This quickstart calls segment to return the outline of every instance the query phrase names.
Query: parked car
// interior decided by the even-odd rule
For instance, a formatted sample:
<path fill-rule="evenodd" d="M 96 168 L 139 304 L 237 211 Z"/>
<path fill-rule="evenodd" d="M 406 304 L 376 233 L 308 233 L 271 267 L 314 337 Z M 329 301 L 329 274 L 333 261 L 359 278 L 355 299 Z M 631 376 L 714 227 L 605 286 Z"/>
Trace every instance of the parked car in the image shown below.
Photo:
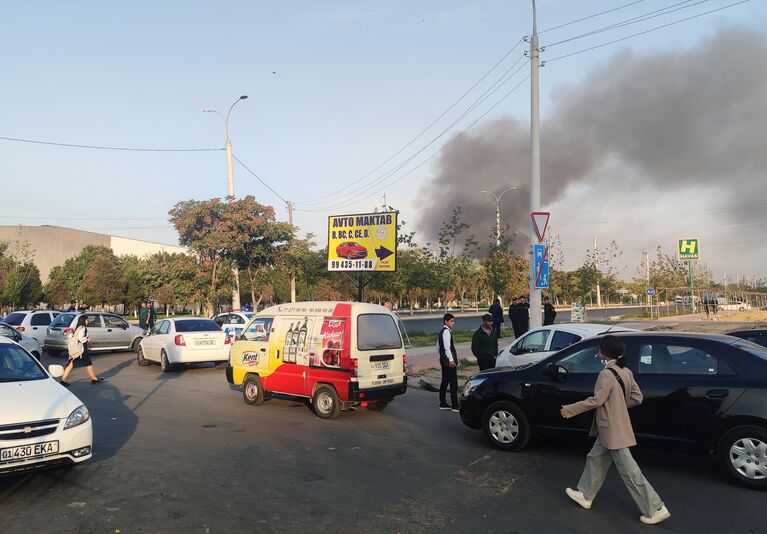
<path fill-rule="evenodd" d="M 627 364 L 644 394 L 644 402 L 628 411 L 639 444 L 716 455 L 725 471 L 733 480 L 750 487 L 767 488 L 767 349 L 736 337 L 714 334 L 630 332 L 616 334 L 626 345 Z M 494 369 L 472 376 L 463 387 L 460 406 L 461 419 L 469 427 L 483 430 L 488 441 L 497 448 L 512 451 L 523 449 L 534 435 L 561 436 L 587 436 L 592 416 L 589 412 L 570 419 L 560 417 L 560 406 L 582 400 L 592 395 L 597 376 L 604 366 L 597 358 L 601 335 L 581 341 L 537 363 L 514 369 Z"/>
<path fill-rule="evenodd" d="M 137 326 L 132 325 L 117 315 L 104 312 L 85 312 L 88 322 L 89 350 L 93 352 L 107 352 L 123 350 L 130 350 L 137 351 L 139 343 L 144 335 L 144 331 Z M 55 357 L 67 352 L 67 343 L 74 333 L 79 318 L 84 312 L 63 312 L 52 322 L 44 339 L 44 350 L 50 355 Z"/>
<path fill-rule="evenodd" d="M 33 337 L 43 346 L 48 327 L 60 312 L 48 310 L 28 310 L 26 311 L 17 311 L 10 314 L 5 318 L 5 322 L 13 326 L 20 332 Z"/>
<path fill-rule="evenodd" d="M 736 337 L 747 340 L 762 346 L 767 347 L 767 329 L 750 329 L 746 330 L 742 330 L 727 333 L 727 335 Z"/>
<path fill-rule="evenodd" d="M 229 312 L 219 314 L 213 317 L 213 321 L 228 335 L 230 336 L 232 342 L 240 335 L 246 325 L 254 315 L 254 312 Z"/>
<path fill-rule="evenodd" d="M 752 306 L 747 303 L 740 301 L 732 301 L 728 303 L 718 304 L 718 310 L 723 311 L 742 311 L 751 310 Z"/>
<path fill-rule="evenodd" d="M 338 257 L 349 259 L 361 259 L 366 257 L 368 253 L 366 248 L 358 243 L 351 241 L 349 242 L 343 242 L 336 247 L 336 253 Z"/>
<path fill-rule="evenodd" d="M 42 349 L 40 344 L 36 338 L 24 334 L 18 331 L 11 325 L 3 321 L 0 321 L 0 336 L 7 338 L 19 344 L 39 361 L 41 360 Z"/>
<path fill-rule="evenodd" d="M 630 331 L 636 331 L 633 329 L 612 327 L 602 324 L 576 323 L 570 324 L 559 324 L 545 326 L 533 329 L 518 338 L 500 352 L 496 361 L 496 367 L 512 367 L 537 362 L 564 348 L 584 339 L 610 330 L 610 333 Z"/>
<path fill-rule="evenodd" d="M 162 371 L 166 372 L 174 370 L 178 364 L 183 364 L 205 362 L 212 362 L 216 364 L 228 363 L 231 344 L 231 338 L 213 321 L 209 319 L 191 318 L 167 318 L 159 322 L 139 344 L 137 352 L 137 361 L 140 366 L 148 366 L 152 361 L 160 364 Z"/>
<path fill-rule="evenodd" d="M 58 465 L 76 464 L 88 460 L 92 455 L 92 426 L 88 409 L 74 394 L 54 380 L 63 374 L 63 366 L 51 365 L 47 371 L 35 358 L 14 341 L 0 336 L 0 437 L 0 474 L 5 474 Z"/>

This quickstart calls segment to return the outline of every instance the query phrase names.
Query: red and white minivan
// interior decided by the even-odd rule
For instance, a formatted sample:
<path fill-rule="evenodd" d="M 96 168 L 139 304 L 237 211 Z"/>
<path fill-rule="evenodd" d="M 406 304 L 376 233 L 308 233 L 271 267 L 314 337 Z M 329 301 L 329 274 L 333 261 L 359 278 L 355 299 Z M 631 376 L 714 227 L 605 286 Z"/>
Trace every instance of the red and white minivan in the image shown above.
<path fill-rule="evenodd" d="M 357 406 L 381 410 L 398 395 L 404 394 L 408 388 L 405 370 L 407 359 L 396 315 L 383 306 L 353 302 L 321 302 L 292 303 L 273 306 L 255 315 L 234 342 L 226 372 L 228 382 L 241 387 L 245 403 L 258 406 L 273 393 L 310 398 L 315 414 L 323 418 L 334 418 L 345 408 Z"/>

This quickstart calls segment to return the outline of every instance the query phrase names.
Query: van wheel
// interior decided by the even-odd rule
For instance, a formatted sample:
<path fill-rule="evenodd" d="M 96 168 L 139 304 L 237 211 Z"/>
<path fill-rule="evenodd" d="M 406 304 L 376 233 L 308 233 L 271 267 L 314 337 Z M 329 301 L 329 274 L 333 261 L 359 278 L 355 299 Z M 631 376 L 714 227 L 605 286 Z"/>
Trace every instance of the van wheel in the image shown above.
<path fill-rule="evenodd" d="M 519 407 L 510 401 L 499 401 L 491 404 L 485 409 L 482 420 L 482 428 L 486 437 L 494 447 L 507 451 L 517 451 L 522 449 L 529 443 L 531 436 L 530 427 L 527 417 Z"/>
<path fill-rule="evenodd" d="M 168 372 L 173 371 L 175 367 L 169 361 L 166 352 L 163 350 L 161 353 L 161 360 L 160 365 L 162 372 Z"/>
<path fill-rule="evenodd" d="M 377 402 L 373 402 L 367 405 L 367 409 L 373 411 L 381 411 L 385 410 L 389 403 L 389 401 L 381 401 Z"/>
<path fill-rule="evenodd" d="M 767 488 L 767 429 L 756 426 L 738 426 L 725 433 L 721 439 L 719 446 L 719 458 L 723 468 L 733 479 L 742 485 L 754 488 Z"/>
<path fill-rule="evenodd" d="M 337 394 L 334 388 L 330 386 L 319 386 L 316 390 L 312 398 L 312 403 L 315 414 L 321 418 L 332 419 L 336 417 L 340 414 L 340 402 Z"/>
<path fill-rule="evenodd" d="M 259 375 L 250 375 L 244 380 L 242 388 L 244 400 L 247 404 L 257 406 L 262 404 L 265 399 L 265 393 Z"/>
<path fill-rule="evenodd" d="M 149 361 L 145 359 L 142 347 L 138 347 L 138 350 L 136 351 L 137 357 L 137 364 L 140 366 L 147 366 L 151 363 Z"/>

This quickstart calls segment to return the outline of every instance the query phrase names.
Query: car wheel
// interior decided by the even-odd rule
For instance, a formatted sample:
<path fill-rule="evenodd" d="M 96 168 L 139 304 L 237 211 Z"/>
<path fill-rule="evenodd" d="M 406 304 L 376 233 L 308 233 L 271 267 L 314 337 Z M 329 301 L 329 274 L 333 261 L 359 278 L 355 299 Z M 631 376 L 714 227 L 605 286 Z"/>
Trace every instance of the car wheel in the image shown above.
<path fill-rule="evenodd" d="M 482 420 L 482 427 L 486 437 L 494 447 L 508 451 L 517 451 L 522 449 L 529 443 L 531 436 L 530 426 L 527 418 L 523 411 L 514 403 L 507 401 L 499 401 L 491 404 L 485 409 Z"/>
<path fill-rule="evenodd" d="M 131 346 L 131 349 L 132 351 L 137 353 L 139 349 L 139 345 L 142 339 L 143 338 L 139 337 L 134 340 Z"/>
<path fill-rule="evenodd" d="M 379 401 L 377 402 L 372 402 L 367 405 L 367 409 L 373 411 L 381 411 L 385 410 L 389 403 L 389 401 Z"/>
<path fill-rule="evenodd" d="M 143 351 L 143 348 L 139 346 L 136 352 L 137 356 L 137 364 L 140 366 L 146 366 L 151 365 L 149 361 L 145 359 Z"/>
<path fill-rule="evenodd" d="M 740 307 L 739 310 L 740 311 L 745 311 L 745 308 L 744 307 Z"/>
<path fill-rule="evenodd" d="M 248 375 L 245 380 L 242 387 L 244 401 L 248 404 L 257 406 L 262 404 L 265 399 L 265 393 L 259 375 Z"/>
<path fill-rule="evenodd" d="M 312 405 L 315 413 L 319 418 L 332 419 L 336 417 L 340 414 L 340 402 L 334 387 L 324 385 L 317 388 L 312 398 Z"/>
<path fill-rule="evenodd" d="M 743 485 L 754 488 L 767 488 L 767 429 L 756 426 L 738 426 L 725 433 L 721 439 L 719 446 L 719 458 L 723 468 L 734 480 Z"/>
<path fill-rule="evenodd" d="M 164 349 L 161 353 L 161 360 L 160 364 L 162 372 L 168 372 L 173 371 L 174 367 L 169 361 L 166 353 Z"/>

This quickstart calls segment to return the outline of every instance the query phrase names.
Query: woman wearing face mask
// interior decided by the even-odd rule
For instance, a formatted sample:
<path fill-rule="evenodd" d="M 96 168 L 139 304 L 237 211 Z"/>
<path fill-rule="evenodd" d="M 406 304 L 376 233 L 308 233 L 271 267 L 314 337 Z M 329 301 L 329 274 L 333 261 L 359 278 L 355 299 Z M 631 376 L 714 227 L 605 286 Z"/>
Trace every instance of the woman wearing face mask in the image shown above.
<path fill-rule="evenodd" d="M 608 335 L 601 340 L 599 356 L 605 363 L 605 368 L 598 376 L 593 396 L 581 402 L 562 406 L 561 415 L 566 419 L 592 409 L 597 409 L 589 434 L 597 439 L 587 457 L 587 462 L 576 489 L 566 488 L 566 494 L 585 509 L 590 509 L 593 500 L 604 482 L 610 466 L 614 462 L 623 481 L 642 513 L 640 521 L 646 524 L 657 524 L 670 517 L 670 513 L 656 492 L 645 478 L 632 456 L 629 447 L 637 445 L 627 409 L 642 403 L 643 396 L 630 370 L 625 368 L 624 345 L 616 336 Z"/>

